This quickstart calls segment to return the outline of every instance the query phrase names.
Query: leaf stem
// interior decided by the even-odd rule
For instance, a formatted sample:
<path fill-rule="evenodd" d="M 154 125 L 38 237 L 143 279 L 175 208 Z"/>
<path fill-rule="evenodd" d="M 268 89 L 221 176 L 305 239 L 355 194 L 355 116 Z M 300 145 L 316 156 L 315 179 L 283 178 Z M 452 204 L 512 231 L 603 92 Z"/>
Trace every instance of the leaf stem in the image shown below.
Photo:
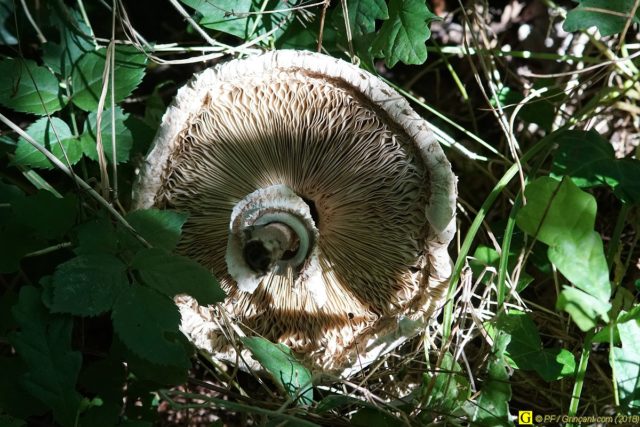
<path fill-rule="evenodd" d="M 568 413 L 568 417 L 574 417 L 577 413 L 585 376 L 590 355 L 592 339 L 594 335 L 594 331 L 590 330 L 585 337 L 579 364 L 577 368 L 576 377 L 576 381 L 575 381 Z M 575 427 L 575 423 L 568 423 L 566 427 Z"/>

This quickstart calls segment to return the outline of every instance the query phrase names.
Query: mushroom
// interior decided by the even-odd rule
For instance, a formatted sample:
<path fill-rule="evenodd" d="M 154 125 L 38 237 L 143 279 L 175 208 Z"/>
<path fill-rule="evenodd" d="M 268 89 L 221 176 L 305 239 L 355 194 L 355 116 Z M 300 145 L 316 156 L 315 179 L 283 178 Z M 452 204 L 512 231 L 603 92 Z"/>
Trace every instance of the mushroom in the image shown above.
<path fill-rule="evenodd" d="M 202 71 L 180 90 L 165 115 L 134 190 L 135 208 L 160 207 L 189 212 L 177 250 L 212 270 L 229 296 L 218 306 L 200 307 L 187 296 L 177 298 L 183 318 L 182 329 L 196 345 L 223 359 L 232 360 L 238 356 L 232 333 L 258 335 L 290 346 L 311 368 L 326 371 L 358 365 L 377 356 L 374 348 L 387 337 L 398 338 L 398 325 L 403 318 L 427 322 L 441 301 L 452 270 L 447 248 L 455 232 L 456 180 L 449 163 L 429 129 L 429 124 L 415 113 L 405 99 L 378 78 L 349 63 L 317 53 L 283 50 L 235 60 Z"/>

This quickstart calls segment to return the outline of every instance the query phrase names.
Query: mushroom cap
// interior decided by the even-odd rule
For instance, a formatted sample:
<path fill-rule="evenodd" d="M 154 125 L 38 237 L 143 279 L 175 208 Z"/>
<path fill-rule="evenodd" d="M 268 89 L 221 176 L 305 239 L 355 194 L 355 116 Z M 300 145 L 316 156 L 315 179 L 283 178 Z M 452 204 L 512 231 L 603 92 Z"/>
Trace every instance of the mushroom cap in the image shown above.
<path fill-rule="evenodd" d="M 229 329 L 241 334 L 258 335 L 289 345 L 314 369 L 333 370 L 359 365 L 378 354 L 373 349 L 388 336 L 395 340 L 400 319 L 428 320 L 441 301 L 452 270 L 447 248 L 455 232 L 456 179 L 449 163 L 425 121 L 415 113 L 406 100 L 378 78 L 349 63 L 317 53 L 282 50 L 221 64 L 198 74 L 180 90 L 165 115 L 134 190 L 134 208 L 164 207 L 190 213 L 177 249 L 210 269 L 218 278 L 229 297 L 216 307 L 199 307 L 190 297 L 177 298 L 183 318 L 182 329 L 197 345 L 224 359 L 234 359 L 237 354 Z M 267 257 L 263 267 L 257 268 L 250 258 L 256 251 Z M 263 229 L 266 225 L 277 225 L 273 230 Z"/>

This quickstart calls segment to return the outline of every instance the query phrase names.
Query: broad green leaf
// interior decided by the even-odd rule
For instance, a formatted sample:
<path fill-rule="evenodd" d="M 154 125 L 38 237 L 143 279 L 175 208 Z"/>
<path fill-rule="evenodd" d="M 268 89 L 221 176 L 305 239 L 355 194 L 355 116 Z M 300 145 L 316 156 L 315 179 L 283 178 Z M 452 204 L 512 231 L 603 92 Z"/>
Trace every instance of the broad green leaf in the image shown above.
<path fill-rule="evenodd" d="M 484 273 L 482 279 L 484 283 L 496 278 L 495 274 L 497 274 L 499 267 L 500 256 L 495 249 L 481 245 L 477 247 L 469 264 L 474 274 L 474 277 L 479 276 Z M 515 289 L 519 292 L 526 288 L 533 280 L 533 277 L 522 270 L 519 275 L 519 279 Z M 513 271 L 518 261 L 516 255 L 518 254 L 510 253 L 510 256 L 507 267 L 509 271 Z M 494 274 L 484 272 L 490 268 L 496 273 Z"/>
<path fill-rule="evenodd" d="M 172 298 L 179 294 L 188 294 L 197 300 L 200 305 L 207 305 L 223 301 L 225 294 L 211 272 L 195 261 L 181 255 L 171 254 L 156 248 L 140 250 L 135 256 L 132 262 L 132 267 L 138 270 L 143 283 Z"/>
<path fill-rule="evenodd" d="M 430 394 L 425 395 L 426 401 L 426 407 L 431 412 L 447 414 L 452 414 L 466 402 L 470 395 L 470 384 L 459 364 L 454 359 L 450 353 L 446 352 L 443 356 L 439 371 L 433 374 L 424 374 L 422 389 L 422 393 L 428 393 L 430 384 L 433 382 L 433 386 L 430 391 Z"/>
<path fill-rule="evenodd" d="M 106 48 L 94 51 L 85 53 L 78 61 L 72 72 L 72 81 L 73 93 L 72 100 L 75 105 L 86 111 L 96 111 L 103 84 L 103 74 L 106 63 Z M 114 81 L 114 94 L 116 103 L 125 99 L 141 82 L 145 72 L 146 56 L 131 46 L 117 46 L 115 50 Z M 109 83 L 107 100 L 111 99 L 111 88 Z M 106 106 L 111 105 L 106 102 Z"/>
<path fill-rule="evenodd" d="M 43 117 L 31 124 L 25 131 L 40 145 L 51 151 L 54 156 L 66 165 L 72 165 L 78 162 L 82 156 L 82 149 L 80 145 L 80 141 L 74 138 L 70 129 L 65 122 L 55 117 L 49 118 Z M 13 161 L 14 164 L 34 167 L 46 169 L 53 169 L 56 167 L 45 156 L 45 155 L 23 138 L 19 138 L 17 147 Z"/>
<path fill-rule="evenodd" d="M 79 316 L 95 316 L 111 310 L 121 292 L 127 288 L 128 284 L 126 273 L 126 265 L 117 258 L 109 254 L 87 254 L 78 256 L 58 266 L 53 276 L 54 291 L 51 311 L 56 312 L 68 313 Z"/>
<path fill-rule="evenodd" d="M 631 203 L 640 203 L 640 162 L 636 159 L 616 159 L 612 145 L 598 133 L 594 131 L 585 131 L 571 130 L 558 133 L 555 140 L 559 147 L 554 156 L 552 171 L 552 176 L 559 179 L 563 176 L 570 176 L 573 182 L 580 187 L 587 188 L 602 185 L 608 185 L 621 200 Z"/>
<path fill-rule="evenodd" d="M 250 0 L 220 0 L 213 2 L 209 0 L 180 0 L 185 4 L 196 10 L 198 14 L 198 23 L 204 27 L 230 34 L 245 40 L 249 40 L 272 31 L 272 39 L 277 39 L 286 29 L 293 18 L 292 9 L 296 5 L 297 1 L 275 0 L 268 0 L 264 2 L 257 2 Z"/>
<path fill-rule="evenodd" d="M 608 269 L 605 258 L 602 240 L 597 232 L 593 231 L 577 241 L 566 239 L 560 240 L 554 245 L 549 247 L 548 254 L 550 260 L 571 283 L 601 301 L 608 301 L 611 293 Z"/>
<path fill-rule="evenodd" d="M 361 427 L 402 427 L 408 425 L 404 421 L 389 414 L 376 407 L 365 407 L 360 409 L 352 415 L 349 425 Z"/>
<path fill-rule="evenodd" d="M 60 93 L 58 80 L 47 68 L 39 66 L 32 60 L 18 59 L 1 59 L 0 64 L 0 74 L 4 82 L 0 87 L 0 104 L 17 111 L 45 115 L 55 112 L 61 109 L 66 104 Z"/>
<path fill-rule="evenodd" d="M 511 339 L 510 335 L 499 330 L 494 339 L 494 343 L 491 354 L 489 357 L 487 377 L 482 386 L 480 394 L 472 421 L 472 425 L 491 426 L 510 426 L 514 423 L 510 420 L 509 407 L 509 402 L 511 399 L 511 387 L 509 381 L 509 376 L 505 359 L 505 351 Z"/>
<path fill-rule="evenodd" d="M 541 177 L 530 183 L 525 190 L 526 204 L 519 212 L 517 216 L 517 225 L 524 231 L 549 246 L 554 246 L 559 240 L 566 240 L 579 241 L 592 232 L 594 228 L 597 205 L 594 197 L 581 190 L 568 180 L 558 181 L 548 177 Z"/>
<path fill-rule="evenodd" d="M 14 12 L 14 2 L 11 0 L 0 0 L 0 45 L 13 45 L 18 44 L 18 41 L 12 33 L 11 30 L 15 26 L 14 22 L 16 22 L 12 19 Z"/>
<path fill-rule="evenodd" d="M 121 292 L 112 312 L 114 331 L 123 343 L 133 352 L 142 358 L 158 365 L 167 365 L 179 367 L 189 367 L 189 359 L 185 348 L 180 338 L 182 334 L 179 330 L 180 316 L 178 309 L 171 299 L 149 288 L 138 285 L 133 285 Z"/>
<path fill-rule="evenodd" d="M 634 6 L 634 0 L 578 0 L 579 4 L 572 10 L 567 13 L 566 19 L 563 25 L 563 29 L 568 32 L 572 32 L 580 30 L 585 30 L 593 26 L 597 27 L 602 36 L 607 36 L 619 33 L 623 30 L 628 18 L 624 15 L 628 15 Z M 637 14 L 633 19 L 634 24 L 638 22 Z"/>
<path fill-rule="evenodd" d="M 83 54 L 94 50 L 95 46 L 91 39 L 91 30 L 81 18 L 80 14 L 76 11 L 66 14 L 66 19 L 63 19 L 54 14 L 52 18 L 53 24 L 60 29 L 60 43 L 47 42 L 43 46 L 43 60 L 51 69 L 65 77 L 70 77 L 74 65 Z"/>
<path fill-rule="evenodd" d="M 593 329 L 597 324 L 597 319 L 602 318 L 604 322 L 608 321 L 608 312 L 610 308 L 610 303 L 598 299 L 581 290 L 574 288 L 565 286 L 558 297 L 556 305 L 557 309 L 565 311 L 570 314 L 575 323 L 581 330 L 586 331 Z"/>
<path fill-rule="evenodd" d="M 13 201 L 13 211 L 17 222 L 33 229 L 41 236 L 48 239 L 53 239 L 62 237 L 72 228 L 75 223 L 77 214 L 77 206 L 78 202 L 76 196 L 72 194 L 62 198 L 58 198 L 47 191 L 40 190 L 34 195 Z"/>
<path fill-rule="evenodd" d="M 616 383 L 620 399 L 621 408 L 624 412 L 638 414 L 640 411 L 640 321 L 636 319 L 624 323 L 618 324 L 618 328 L 622 345 L 621 347 L 614 347 L 612 360 Z"/>
<path fill-rule="evenodd" d="M 113 142 L 112 138 L 115 124 L 116 163 L 121 163 L 129 160 L 129 155 L 133 142 L 133 138 L 131 132 L 125 125 L 125 121 L 128 117 L 120 107 L 116 107 L 114 114 L 114 118 L 112 121 L 112 109 L 107 109 L 103 111 L 100 129 L 104 152 L 109 162 L 113 164 Z M 86 129 L 81 138 L 82 149 L 87 156 L 94 161 L 98 161 L 97 144 L 97 113 L 93 112 L 88 115 Z"/>
<path fill-rule="evenodd" d="M 387 65 L 392 68 L 400 61 L 406 64 L 423 64 L 427 57 L 427 51 L 425 43 L 431 34 L 427 23 L 437 17 L 429 11 L 425 2 L 420 0 L 391 0 L 388 5 L 389 11 L 389 19 L 384 22 L 372 45 L 373 56 L 384 58 Z"/>
<path fill-rule="evenodd" d="M 74 250 L 76 254 L 116 254 L 118 241 L 114 228 L 108 219 L 102 218 L 95 218 L 76 227 L 75 231 L 77 242 L 77 248 Z"/>
<path fill-rule="evenodd" d="M 151 207 L 150 209 L 138 210 L 128 213 L 125 218 L 134 229 L 148 242 L 155 247 L 171 251 L 174 249 L 180 237 L 182 228 L 187 219 L 187 214 L 169 210 L 159 210 Z"/>
<path fill-rule="evenodd" d="M 525 313 L 517 311 L 512 311 L 501 314 L 496 325 L 498 329 L 511 335 L 511 339 L 506 349 L 508 355 L 514 367 L 519 369 L 536 371 L 545 381 L 553 381 L 573 374 L 575 369 L 575 359 L 571 352 L 564 349 L 556 349 L 543 348 L 542 342 L 537 329 L 532 319 Z"/>
<path fill-rule="evenodd" d="M 370 407 L 375 405 L 371 403 L 363 400 L 361 400 L 351 396 L 345 395 L 328 395 L 321 400 L 316 407 L 315 413 L 322 413 L 347 406 L 352 405 L 356 405 L 366 407 Z"/>
<path fill-rule="evenodd" d="M 11 310 L 21 330 L 11 335 L 10 340 L 17 353 L 28 366 L 28 370 L 23 379 L 26 390 L 32 394 L 52 409 L 56 421 L 63 426 L 74 426 L 80 407 L 81 397 L 75 388 L 82 361 L 81 353 L 71 349 L 71 339 L 73 320 L 65 316 L 50 315 L 42 303 L 40 291 L 31 286 L 21 288 L 18 304 Z"/>
<path fill-rule="evenodd" d="M 598 317 L 606 320 L 608 311 L 611 306 L 609 300 L 611 289 L 608 270 L 601 238 L 593 229 L 595 221 L 596 207 L 595 198 L 577 187 L 568 178 L 559 182 L 549 177 L 541 177 L 529 184 L 525 190 L 527 205 L 522 208 L 516 218 L 518 226 L 526 232 L 549 246 L 548 253 L 549 259 L 567 279 L 580 289 L 564 289 L 556 306 L 569 312 L 580 328 L 584 330 L 590 325 L 595 326 Z M 582 303 L 590 306 L 581 307 Z"/>
<path fill-rule="evenodd" d="M 389 12 L 384 0 L 350 0 L 346 2 L 350 27 L 354 37 L 360 36 L 371 33 L 375 31 L 375 23 L 376 19 L 385 20 L 389 18 Z M 336 15 L 343 20 L 343 12 L 341 9 L 340 14 Z M 344 26 L 343 21 L 340 25 Z"/>
<path fill-rule="evenodd" d="M 303 405 L 310 405 L 313 401 L 313 393 L 312 376 L 308 369 L 297 360 L 290 349 L 285 344 L 274 344 L 264 338 L 258 337 L 245 337 L 241 339 L 244 346 L 250 350 L 254 359 L 258 361 L 271 376 L 276 384 L 293 399 L 297 399 L 298 404 Z"/>

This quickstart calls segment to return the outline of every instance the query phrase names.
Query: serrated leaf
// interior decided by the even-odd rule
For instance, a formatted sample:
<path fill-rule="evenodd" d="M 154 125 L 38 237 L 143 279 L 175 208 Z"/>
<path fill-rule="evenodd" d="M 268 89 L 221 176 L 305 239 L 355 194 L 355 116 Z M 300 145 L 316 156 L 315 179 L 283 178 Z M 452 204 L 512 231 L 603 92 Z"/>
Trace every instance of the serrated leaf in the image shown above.
<path fill-rule="evenodd" d="M 148 209 L 138 210 L 126 214 L 125 218 L 134 229 L 148 242 L 154 247 L 172 251 L 177 244 L 181 234 L 182 227 L 188 218 L 187 214 L 169 210 L 160 210 L 153 208 Z"/>
<path fill-rule="evenodd" d="M 65 9 L 69 12 L 64 19 L 54 14 L 52 18 L 53 25 L 60 29 L 60 43 L 47 42 L 43 46 L 43 60 L 51 69 L 65 77 L 70 77 L 73 66 L 84 53 L 93 51 L 95 48 L 91 38 L 91 30 L 81 18 L 79 12 L 69 9 Z"/>
<path fill-rule="evenodd" d="M 293 399 L 297 399 L 298 404 L 303 405 L 310 405 L 313 401 L 313 397 L 312 376 L 308 369 L 297 360 L 293 354 L 290 348 L 283 344 L 274 344 L 264 338 L 258 337 L 242 337 L 242 344 L 251 351 L 252 355 L 265 369 L 271 376 L 276 384 Z"/>
<path fill-rule="evenodd" d="M 133 285 L 121 292 L 112 312 L 114 331 L 123 343 L 133 352 L 142 358 L 159 365 L 167 365 L 179 367 L 189 367 L 189 359 L 184 346 L 179 337 L 182 335 L 179 329 L 180 321 L 180 315 L 177 307 L 171 299 L 149 288 L 138 285 Z"/>
<path fill-rule="evenodd" d="M 624 15 L 628 15 L 634 6 L 634 0 L 576 0 L 580 3 L 575 8 L 567 13 L 566 19 L 563 25 L 563 29 L 568 32 L 572 32 L 580 30 L 585 30 L 593 26 L 597 27 L 602 36 L 607 36 L 620 33 L 624 28 L 628 18 Z M 634 16 L 632 21 L 638 23 L 638 17 Z"/>
<path fill-rule="evenodd" d="M 34 61 L 23 59 L 1 59 L 0 64 L 0 74 L 3 79 L 3 83 L 0 87 L 0 104 L 17 111 L 45 115 L 58 111 L 64 106 L 65 102 L 60 93 L 58 80 L 47 68 L 38 66 Z"/>
<path fill-rule="evenodd" d="M 558 307 L 564 309 L 570 313 L 578 325 L 583 329 L 589 325 L 595 325 L 598 317 L 607 320 L 606 314 L 610 307 L 609 299 L 611 292 L 608 270 L 601 238 L 593 229 L 595 221 L 596 209 L 595 198 L 577 187 L 568 179 L 559 182 L 549 177 L 541 177 L 529 184 L 525 190 L 527 205 L 520 210 L 516 218 L 517 225 L 526 232 L 549 246 L 548 253 L 549 259 L 567 279 L 582 291 L 576 292 L 565 288 L 562 299 L 558 299 Z M 592 304 L 587 307 L 580 307 L 584 303 Z"/>
<path fill-rule="evenodd" d="M 100 130 L 104 152 L 109 162 L 113 164 L 113 150 L 112 139 L 115 127 L 116 157 L 116 163 L 121 163 L 129 160 L 129 155 L 133 142 L 133 137 L 130 131 L 125 124 L 128 115 L 123 112 L 121 108 L 116 106 L 112 121 L 112 109 L 107 109 L 103 110 Z M 81 135 L 81 143 L 82 149 L 87 156 L 94 161 L 98 161 L 97 144 L 97 113 L 93 112 L 88 115 L 85 132 Z"/>
<path fill-rule="evenodd" d="M 620 401 L 621 407 L 628 413 L 633 413 L 637 414 L 640 410 L 640 322 L 635 319 L 627 322 L 618 324 L 618 329 L 622 343 L 621 347 L 614 347 L 612 360 Z"/>
<path fill-rule="evenodd" d="M 106 63 L 106 48 L 94 51 L 85 53 L 78 61 L 72 72 L 72 81 L 73 93 L 72 102 L 80 108 L 86 111 L 96 111 L 103 84 L 103 74 Z M 125 99 L 141 82 L 145 72 L 146 56 L 130 46 L 117 46 L 115 50 L 114 79 L 114 95 L 116 104 Z M 109 82 L 108 95 L 110 100 L 111 88 Z"/>
<path fill-rule="evenodd" d="M 179 294 L 188 294 L 197 300 L 200 305 L 207 305 L 223 301 L 226 296 L 219 284 L 210 271 L 199 264 L 195 261 L 181 255 L 171 254 L 160 249 L 153 248 L 140 250 L 135 256 L 131 264 L 133 268 L 137 269 L 143 282 L 147 285 L 172 298 Z"/>
<path fill-rule="evenodd" d="M 96 316 L 112 309 L 120 293 L 127 288 L 128 284 L 126 273 L 126 265 L 113 255 L 105 254 L 86 254 L 74 258 L 58 266 L 53 276 L 54 293 L 51 310 L 55 312 L 68 313 L 79 316 Z"/>
<path fill-rule="evenodd" d="M 384 22 L 372 45 L 372 52 L 374 56 L 384 58 L 388 67 L 393 67 L 400 61 L 406 64 L 423 64 L 427 57 L 427 51 L 425 43 L 431 34 L 427 22 L 437 17 L 427 8 L 426 2 L 419 0 L 391 0 L 388 5 L 389 13 L 389 19 Z"/>
<path fill-rule="evenodd" d="M 543 348 L 539 333 L 532 319 L 525 313 L 517 311 L 511 311 L 501 314 L 496 325 L 498 329 L 511 335 L 511 339 L 506 349 L 507 354 L 513 362 L 513 366 L 519 369 L 536 371 L 545 381 L 553 381 L 573 374 L 575 369 L 575 357 L 565 349 L 557 349 Z"/>
<path fill-rule="evenodd" d="M 69 126 L 63 120 L 53 117 L 51 118 L 43 117 L 31 124 L 26 131 L 38 144 L 48 149 L 58 159 L 63 163 L 67 165 L 72 165 L 78 162 L 82 156 L 82 149 L 78 140 L 74 138 Z M 14 164 L 34 167 L 46 169 L 53 169 L 56 167 L 45 156 L 45 155 L 23 138 L 19 138 L 17 147 L 13 161 Z"/>
<path fill-rule="evenodd" d="M 81 397 L 75 387 L 82 360 L 81 353 L 71 350 L 71 337 L 73 321 L 70 317 L 50 315 L 42 303 L 40 291 L 31 286 L 26 286 L 21 289 L 18 304 L 11 310 L 21 330 L 11 335 L 10 340 L 16 351 L 29 367 L 24 377 L 24 385 L 27 390 L 52 409 L 56 421 L 64 426 L 73 426 L 80 408 Z"/>
<path fill-rule="evenodd" d="M 77 240 L 77 248 L 74 250 L 76 254 L 94 254 L 99 253 L 116 254 L 118 241 L 114 228 L 108 219 L 102 218 L 96 218 L 76 227 L 75 231 Z"/>
<path fill-rule="evenodd" d="M 477 406 L 472 420 L 474 425 L 489 426 L 509 426 L 514 424 L 510 419 L 509 408 L 509 402 L 511 399 L 511 391 L 505 358 L 505 351 L 511 339 L 509 334 L 499 331 L 494 338 L 494 343 L 488 364 L 488 377 L 482 386 L 480 396 L 477 401 Z"/>
<path fill-rule="evenodd" d="M 640 161 L 636 159 L 616 159 L 612 145 L 598 133 L 594 131 L 583 131 L 571 130 L 558 133 L 554 140 L 559 146 L 553 158 L 552 176 L 559 179 L 563 176 L 570 176 L 573 182 L 580 187 L 587 188 L 602 185 L 608 185 L 621 200 L 630 203 L 640 203 Z"/>
<path fill-rule="evenodd" d="M 41 190 L 33 195 L 17 200 L 12 203 L 16 222 L 34 229 L 41 236 L 48 239 L 55 239 L 63 236 L 72 228 L 75 223 L 77 215 L 77 199 L 75 195 L 71 194 L 63 198 L 58 198 L 47 191 Z"/>

